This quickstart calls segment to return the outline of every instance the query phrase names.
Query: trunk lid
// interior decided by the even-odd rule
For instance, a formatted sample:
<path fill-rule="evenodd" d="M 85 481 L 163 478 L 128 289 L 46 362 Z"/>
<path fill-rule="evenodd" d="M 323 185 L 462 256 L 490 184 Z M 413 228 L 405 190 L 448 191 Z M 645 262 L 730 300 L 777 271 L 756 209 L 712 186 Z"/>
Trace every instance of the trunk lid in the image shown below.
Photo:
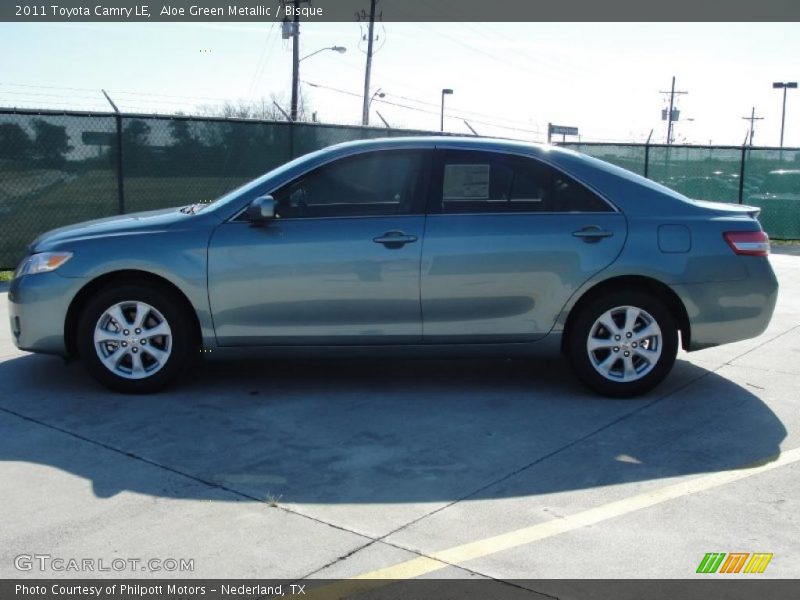
<path fill-rule="evenodd" d="M 740 204 L 736 204 L 698 200 L 691 200 L 691 203 L 707 212 L 720 216 L 726 216 L 741 217 L 748 216 L 756 220 L 761 211 L 761 207 Z"/>

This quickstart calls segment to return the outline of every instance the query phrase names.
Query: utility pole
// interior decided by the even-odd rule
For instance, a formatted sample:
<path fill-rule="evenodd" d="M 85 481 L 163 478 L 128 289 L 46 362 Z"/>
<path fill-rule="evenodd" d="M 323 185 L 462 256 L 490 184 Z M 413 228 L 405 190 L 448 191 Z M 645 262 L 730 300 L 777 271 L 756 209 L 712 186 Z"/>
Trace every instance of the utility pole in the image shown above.
<path fill-rule="evenodd" d="M 290 118 L 291 121 L 297 121 L 298 115 L 299 85 L 299 64 L 300 60 L 299 53 L 299 40 L 300 4 L 301 0 L 293 0 L 294 10 L 292 34 L 293 42 L 293 49 L 292 93 L 291 97 Z"/>
<path fill-rule="evenodd" d="M 749 138 L 749 146 L 753 147 L 754 129 L 754 120 L 763 120 L 763 117 L 755 117 L 755 109 L 756 108 L 752 107 L 750 117 L 742 117 L 742 119 L 750 121 Z"/>
<path fill-rule="evenodd" d="M 672 143 L 673 122 L 678 119 L 674 119 L 674 99 L 676 95 L 688 94 L 688 91 L 676 91 L 675 88 L 676 79 L 673 75 L 671 89 L 669 92 L 665 91 L 660 91 L 661 94 L 669 94 L 670 98 L 669 111 L 666 116 L 666 119 L 668 123 L 667 136 L 667 143 L 668 145 Z"/>
<path fill-rule="evenodd" d="M 369 24 L 368 29 L 368 42 L 366 62 L 362 114 L 362 125 L 369 125 L 369 120 L 370 84 L 373 49 L 373 41 L 375 14 L 376 4 L 377 0 L 370 0 Z"/>

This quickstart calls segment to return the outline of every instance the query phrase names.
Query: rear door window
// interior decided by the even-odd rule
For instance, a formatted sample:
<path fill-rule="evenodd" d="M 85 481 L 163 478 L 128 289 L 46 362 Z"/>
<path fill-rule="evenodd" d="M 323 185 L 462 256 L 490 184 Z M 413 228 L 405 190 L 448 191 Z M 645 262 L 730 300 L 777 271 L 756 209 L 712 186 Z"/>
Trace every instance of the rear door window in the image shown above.
<path fill-rule="evenodd" d="M 432 211 L 447 214 L 492 213 L 601 212 L 614 210 L 605 201 L 577 181 L 536 159 L 485 151 L 445 151 L 440 154 L 441 162 L 438 171 L 441 181 L 440 186 L 435 184 Z"/>

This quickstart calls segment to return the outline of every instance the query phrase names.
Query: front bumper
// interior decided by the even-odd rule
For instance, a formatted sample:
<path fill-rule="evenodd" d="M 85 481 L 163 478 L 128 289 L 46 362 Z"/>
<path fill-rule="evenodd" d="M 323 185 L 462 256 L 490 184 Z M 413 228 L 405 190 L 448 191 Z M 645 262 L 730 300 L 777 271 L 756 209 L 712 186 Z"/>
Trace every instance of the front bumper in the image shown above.
<path fill-rule="evenodd" d="M 13 342 L 21 350 L 68 356 L 65 340 L 65 325 L 67 312 L 71 302 L 85 281 L 82 279 L 61 277 L 56 271 L 23 276 L 12 280 L 8 295 L 9 316 Z"/>
<path fill-rule="evenodd" d="M 744 280 L 674 285 L 672 286 L 683 302 L 689 318 L 691 333 L 689 350 L 697 350 L 756 337 L 765 331 L 773 315 L 778 293 L 778 282 L 767 258 L 757 257 L 742 257 L 748 268 L 748 277 Z"/>

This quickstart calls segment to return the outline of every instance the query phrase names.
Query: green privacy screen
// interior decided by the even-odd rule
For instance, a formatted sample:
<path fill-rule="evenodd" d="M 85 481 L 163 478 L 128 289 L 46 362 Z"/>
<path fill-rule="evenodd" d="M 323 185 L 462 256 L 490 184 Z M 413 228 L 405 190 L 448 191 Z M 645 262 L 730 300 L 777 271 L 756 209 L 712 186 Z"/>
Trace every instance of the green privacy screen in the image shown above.
<path fill-rule="evenodd" d="M 760 220 L 765 230 L 775 239 L 800 239 L 800 149 L 748 149 L 746 152 L 743 203 L 761 207 Z"/>
<path fill-rule="evenodd" d="M 710 146 L 676 146 L 633 144 L 619 144 L 571 143 L 562 145 L 617 165 L 659 182 L 691 198 L 722 202 L 741 203 L 761 207 L 761 224 L 772 239 L 800 239 L 800 149 L 794 148 L 775 149 Z"/>
<path fill-rule="evenodd" d="M 0 110 L 0 268 L 13 268 L 24 254 L 26 246 L 41 233 L 60 226 L 118 214 L 208 201 L 294 157 L 343 141 L 368 138 L 430 134 L 423 131 L 229 119 Z M 651 178 L 692 197 L 727 202 L 744 202 L 762 207 L 762 225 L 773 238 L 800 238 L 800 149 L 747 149 L 728 147 L 696 147 L 631 144 L 565 144 L 573 148 Z"/>
<path fill-rule="evenodd" d="M 649 153 L 648 177 L 691 198 L 734 203 L 738 202 L 741 156 L 741 149 L 667 146 L 651 147 Z"/>
<path fill-rule="evenodd" d="M 225 192 L 291 159 L 291 128 L 290 124 L 215 120 L 176 120 L 131 117 L 122 119 L 122 161 L 124 205 L 125 212 L 135 212 L 212 200 Z"/>
<path fill-rule="evenodd" d="M 343 141 L 391 136 L 424 135 L 430 132 L 374 128 L 225 119 L 169 117 L 36 111 L 0 111 L 0 268 L 13 268 L 22 257 L 28 244 L 41 233 L 61 226 L 122 213 L 150 210 L 211 200 L 295 157 Z"/>
<path fill-rule="evenodd" d="M 116 169 L 106 147 L 82 143 L 82 136 L 90 132 L 99 140 L 112 140 L 115 130 L 115 118 L 104 117 L 61 116 L 0 114 L 0 266 L 7 268 L 16 264 L 23 254 L 27 245 L 40 233 L 63 225 L 116 214 L 118 210 Z"/>
<path fill-rule="evenodd" d="M 646 150 L 644 145 L 624 144 L 617 145 L 605 144 L 564 143 L 559 145 L 565 147 L 581 152 L 621 167 L 640 175 L 645 175 L 646 157 Z"/>

